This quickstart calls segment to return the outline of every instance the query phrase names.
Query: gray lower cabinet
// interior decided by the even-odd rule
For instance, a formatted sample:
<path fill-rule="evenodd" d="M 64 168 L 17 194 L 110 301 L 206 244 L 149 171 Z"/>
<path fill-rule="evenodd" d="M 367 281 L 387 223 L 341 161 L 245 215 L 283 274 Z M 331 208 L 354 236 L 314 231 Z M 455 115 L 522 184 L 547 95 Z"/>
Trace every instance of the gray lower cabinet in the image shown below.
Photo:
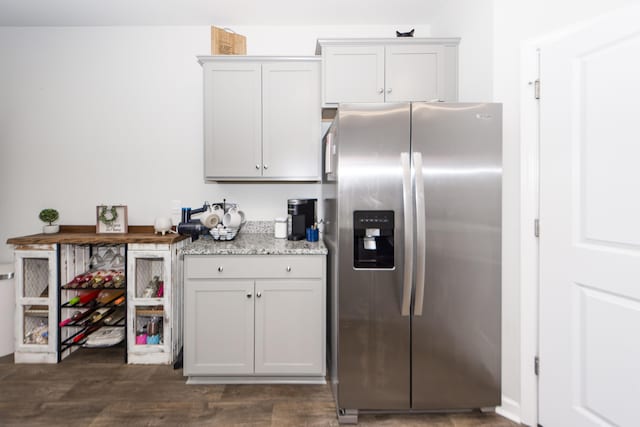
<path fill-rule="evenodd" d="M 195 382 L 324 382 L 325 367 L 325 256 L 308 255 L 284 256 L 272 256 L 186 255 L 185 262 L 184 374 Z"/>

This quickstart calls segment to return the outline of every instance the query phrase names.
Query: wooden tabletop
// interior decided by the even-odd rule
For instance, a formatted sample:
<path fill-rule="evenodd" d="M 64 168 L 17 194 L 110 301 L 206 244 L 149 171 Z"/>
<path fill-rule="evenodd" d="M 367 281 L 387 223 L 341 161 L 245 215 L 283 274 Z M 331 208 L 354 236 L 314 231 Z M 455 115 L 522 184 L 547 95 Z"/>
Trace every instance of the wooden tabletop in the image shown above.
<path fill-rule="evenodd" d="M 154 230 L 153 226 L 128 226 L 128 233 L 106 233 L 96 234 L 96 226 L 76 225 L 60 225 L 60 232 L 53 234 L 37 234 L 7 239 L 7 243 L 15 245 L 44 244 L 117 244 L 140 243 L 163 244 L 171 244 L 185 239 L 190 237 L 173 233 L 169 233 L 163 236 L 160 234 L 154 234 Z"/>

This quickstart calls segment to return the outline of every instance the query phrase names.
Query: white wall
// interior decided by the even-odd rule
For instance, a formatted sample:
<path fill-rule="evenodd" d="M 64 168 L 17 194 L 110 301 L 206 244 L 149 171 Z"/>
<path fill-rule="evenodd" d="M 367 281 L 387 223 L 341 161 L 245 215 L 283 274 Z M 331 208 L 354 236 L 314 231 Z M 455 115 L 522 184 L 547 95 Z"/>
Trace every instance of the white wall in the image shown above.
<path fill-rule="evenodd" d="M 493 96 L 492 86 L 493 80 L 493 0 L 457 0 L 444 2 L 438 10 L 432 21 L 431 32 L 434 37 L 461 37 L 459 48 L 459 102 L 484 102 L 492 100 Z"/>
<path fill-rule="evenodd" d="M 152 224 L 155 216 L 170 215 L 171 200 L 180 200 L 182 206 L 200 206 L 204 200 L 215 201 L 223 198 L 240 203 L 250 220 L 269 219 L 286 214 L 286 198 L 319 197 L 319 187 L 315 184 L 290 183 L 286 184 L 204 183 L 202 176 L 202 76 L 195 56 L 210 53 L 210 29 L 204 26 L 145 27 L 0 27 L 0 145 L 0 262 L 12 260 L 12 248 L 4 243 L 8 237 L 39 233 L 42 225 L 37 216 L 41 209 L 51 207 L 60 210 L 60 224 L 95 224 L 95 205 L 125 203 L 129 212 L 129 225 Z M 248 37 L 248 54 L 275 55 L 314 55 L 316 38 L 325 37 L 391 37 L 397 30 L 416 29 L 416 37 L 430 37 L 430 26 L 388 25 L 384 26 L 233 27 Z"/>
<path fill-rule="evenodd" d="M 408 31 L 413 28 L 415 29 L 415 37 L 431 37 L 431 29 L 429 25 L 419 25 L 400 24 L 396 25 L 374 25 L 334 26 L 321 25 L 313 26 L 288 25 L 284 26 L 229 26 L 230 29 L 247 37 L 247 54 L 252 55 L 315 55 L 317 39 L 326 38 L 375 37 L 395 37 L 395 30 Z"/>
<path fill-rule="evenodd" d="M 152 224 L 155 216 L 170 214 L 171 200 L 180 200 L 183 206 L 200 206 L 204 200 L 220 200 L 224 197 L 239 203 L 250 219 L 268 219 L 286 214 L 286 199 L 293 197 L 317 197 L 319 192 L 316 184 L 228 184 L 204 183 L 202 167 L 202 71 L 194 56 L 211 52 L 209 27 L 120 27 L 0 28 L 0 143 L 0 261 L 12 260 L 11 248 L 3 243 L 10 237 L 40 232 L 42 224 L 36 216 L 42 208 L 51 207 L 59 210 L 62 224 L 95 224 L 95 205 L 121 203 L 128 205 L 130 224 Z"/>
<path fill-rule="evenodd" d="M 503 190 L 503 379 L 503 407 L 518 419 L 521 411 L 520 370 L 521 363 L 527 370 L 523 375 L 531 374 L 533 363 L 528 354 L 522 361 L 519 349 L 520 335 L 520 299 L 519 268 L 520 227 L 531 228 L 532 224 L 519 224 L 520 181 L 520 90 L 528 84 L 520 69 L 520 50 L 523 42 L 601 14 L 625 4 L 630 4 L 637 0 L 613 0 L 605 2 L 598 0 L 531 0 L 520 2 L 505 0 L 494 0 L 493 37 L 494 48 L 493 75 L 494 101 L 503 103 L 504 113 L 503 142 L 503 161 L 504 167 Z M 526 413 L 522 422 L 529 424 L 535 421 Z M 542 82 L 542 92 L 544 95 L 544 82 Z"/>

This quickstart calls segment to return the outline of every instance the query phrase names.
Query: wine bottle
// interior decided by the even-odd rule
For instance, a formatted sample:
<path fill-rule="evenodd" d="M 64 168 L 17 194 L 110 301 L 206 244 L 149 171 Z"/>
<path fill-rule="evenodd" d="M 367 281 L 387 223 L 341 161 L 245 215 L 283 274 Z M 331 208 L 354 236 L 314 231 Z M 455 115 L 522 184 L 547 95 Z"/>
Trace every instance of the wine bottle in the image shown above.
<path fill-rule="evenodd" d="M 78 311 L 74 312 L 72 316 L 60 322 L 59 325 L 61 327 L 73 322 L 77 322 L 81 320 L 90 314 L 95 310 L 93 309 L 89 309 L 84 311 Z"/>
<path fill-rule="evenodd" d="M 91 281 L 91 285 L 93 288 L 97 288 L 102 286 L 104 282 L 104 276 L 96 274 Z"/>
<path fill-rule="evenodd" d="M 65 305 L 67 306 L 71 306 L 75 305 L 79 303 L 81 304 L 85 304 L 95 299 L 100 292 L 100 290 L 93 290 L 76 296 L 70 299 Z"/>
<path fill-rule="evenodd" d="M 113 287 L 113 271 L 109 271 L 104 277 L 103 285 L 105 288 L 109 288 Z"/>
<path fill-rule="evenodd" d="M 82 278 L 80 285 L 81 288 L 85 288 L 90 287 L 92 279 L 93 279 L 94 275 L 90 273 L 86 273 Z"/>
<path fill-rule="evenodd" d="M 104 308 L 104 307 L 96 310 L 88 319 L 87 324 L 95 324 L 99 322 L 102 318 L 111 313 L 114 309 L 112 308 Z"/>
<path fill-rule="evenodd" d="M 69 282 L 63 287 L 66 289 L 75 289 L 80 287 L 91 279 L 92 275 L 88 273 L 83 273 L 76 276 Z"/>
<path fill-rule="evenodd" d="M 106 325 L 114 325 L 121 321 L 125 318 L 126 314 L 126 312 L 124 308 L 118 308 L 114 310 L 114 311 L 103 318 L 103 323 Z"/>
<path fill-rule="evenodd" d="M 103 317 L 104 317 L 111 313 L 115 309 L 113 308 L 102 307 L 97 309 L 87 318 L 79 326 L 88 327 L 94 325 L 99 324 Z"/>
<path fill-rule="evenodd" d="M 76 296 L 72 298 L 64 305 L 71 306 L 72 306 L 76 304 L 80 301 L 80 297 L 78 296 Z"/>
<path fill-rule="evenodd" d="M 91 325 L 80 332 L 74 337 L 72 341 L 75 343 L 78 343 L 84 339 L 85 339 L 92 333 L 100 329 L 101 325 Z"/>
<path fill-rule="evenodd" d="M 118 272 L 114 275 L 113 280 L 113 286 L 116 288 L 120 288 L 124 287 L 125 281 L 125 277 L 123 273 L 122 272 Z"/>
<path fill-rule="evenodd" d="M 104 305 L 108 304 L 112 302 L 124 294 L 124 290 L 102 290 L 97 296 L 96 300 L 99 304 Z"/>

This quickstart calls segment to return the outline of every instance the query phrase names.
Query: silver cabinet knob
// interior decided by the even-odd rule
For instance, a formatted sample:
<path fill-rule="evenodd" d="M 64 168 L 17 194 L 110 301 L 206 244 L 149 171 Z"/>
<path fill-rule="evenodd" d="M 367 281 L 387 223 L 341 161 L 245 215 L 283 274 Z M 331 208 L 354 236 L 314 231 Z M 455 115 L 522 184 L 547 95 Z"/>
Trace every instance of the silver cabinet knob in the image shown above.
<path fill-rule="evenodd" d="M 221 266 L 219 266 L 217 270 L 219 271 L 217 272 L 223 272 L 223 267 Z"/>
<path fill-rule="evenodd" d="M 392 88 L 388 88 L 390 89 L 387 89 L 387 93 L 390 94 L 392 92 Z"/>
<path fill-rule="evenodd" d="M 261 293 L 262 292 L 257 292 L 256 296 L 259 298 L 262 296 Z"/>
<path fill-rule="evenodd" d="M 385 89 L 381 88 L 379 89 L 378 90 L 378 94 L 381 94 L 385 91 L 383 90 Z"/>
<path fill-rule="evenodd" d="M 260 170 L 260 165 L 258 164 L 255 165 L 256 170 Z"/>
<path fill-rule="evenodd" d="M 290 266 L 287 266 L 286 269 L 287 272 L 291 272 L 291 270 L 292 270 Z"/>
<path fill-rule="evenodd" d="M 247 293 L 246 296 L 249 300 L 252 296 L 252 294 L 251 293 Z"/>
<path fill-rule="evenodd" d="M 268 165 L 264 165 L 263 167 L 265 170 L 268 169 Z"/>

